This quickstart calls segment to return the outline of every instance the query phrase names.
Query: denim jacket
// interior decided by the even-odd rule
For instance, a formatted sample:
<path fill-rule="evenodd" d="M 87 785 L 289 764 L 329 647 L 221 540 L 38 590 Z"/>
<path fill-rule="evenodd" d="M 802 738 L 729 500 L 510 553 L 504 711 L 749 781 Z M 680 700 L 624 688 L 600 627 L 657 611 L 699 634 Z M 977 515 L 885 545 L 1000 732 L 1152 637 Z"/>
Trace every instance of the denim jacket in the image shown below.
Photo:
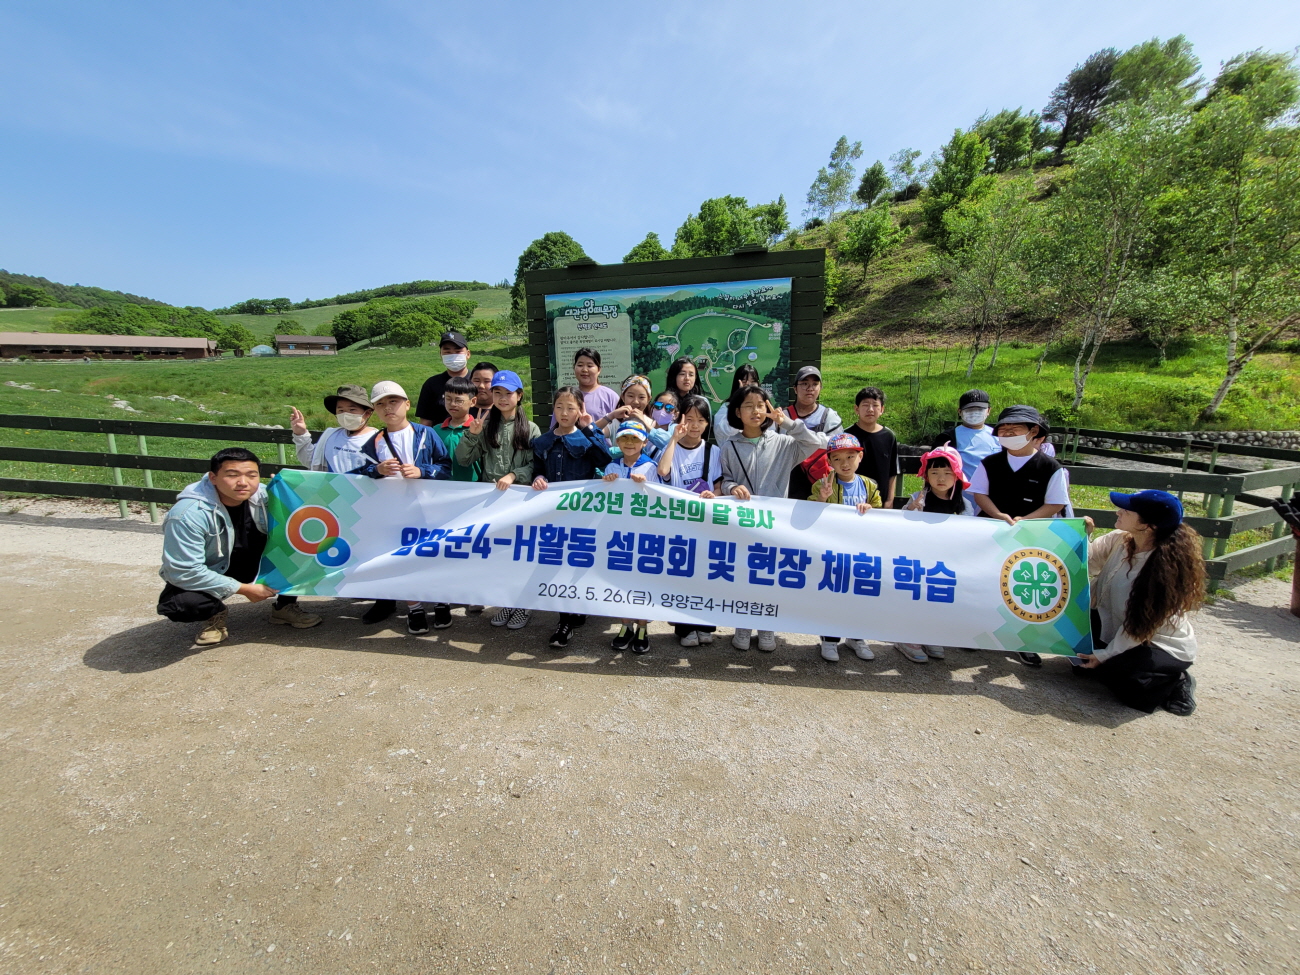
<path fill-rule="evenodd" d="M 450 479 L 450 458 L 441 438 L 431 428 L 418 424 L 413 424 L 414 436 L 415 456 L 411 463 L 420 469 L 422 478 L 429 479 Z M 361 474 L 375 478 L 383 477 L 378 472 L 377 444 L 383 439 L 384 431 L 380 430 L 377 436 L 371 439 L 362 449 L 369 461 L 352 473 Z"/>
<path fill-rule="evenodd" d="M 602 433 L 592 424 L 585 428 L 577 428 L 567 436 L 561 437 L 552 430 L 537 437 L 532 443 L 535 457 L 534 477 L 545 477 L 548 482 L 557 482 L 594 479 L 609 461 L 608 443 Z"/>

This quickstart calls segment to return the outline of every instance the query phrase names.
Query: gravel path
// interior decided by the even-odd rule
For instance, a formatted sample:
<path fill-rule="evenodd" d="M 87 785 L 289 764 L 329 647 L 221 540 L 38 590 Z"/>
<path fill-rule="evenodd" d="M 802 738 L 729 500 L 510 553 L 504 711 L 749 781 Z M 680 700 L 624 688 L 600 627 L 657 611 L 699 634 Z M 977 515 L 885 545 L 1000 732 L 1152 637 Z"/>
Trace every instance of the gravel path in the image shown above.
<path fill-rule="evenodd" d="M 611 655 L 604 621 L 593 621 L 563 656 L 542 647 L 553 618 L 541 613 L 528 630 L 507 634 L 457 610 L 453 628 L 420 638 L 360 624 L 356 603 L 307 600 L 327 621 L 312 631 L 270 627 L 264 606 L 232 605 L 230 643 L 199 653 L 188 646 L 193 630 L 155 617 L 160 532 L 145 523 L 116 524 L 71 507 L 53 515 L 0 515 L 0 557 L 13 584 L 0 612 L 0 737 L 5 789 L 0 800 L 0 969 L 7 973 L 120 972 L 752 972 L 1293 972 L 1297 950 L 1297 719 L 1300 715 L 1300 621 L 1285 612 L 1286 587 L 1275 579 L 1252 583 L 1201 613 L 1200 709 L 1189 719 L 1124 710 L 1056 659 L 1034 672 L 1001 654 L 956 652 L 922 667 L 879 645 L 875 662 L 821 663 L 812 637 L 784 636 L 774 656 L 716 645 L 683 652 L 659 624 L 647 658 Z"/>

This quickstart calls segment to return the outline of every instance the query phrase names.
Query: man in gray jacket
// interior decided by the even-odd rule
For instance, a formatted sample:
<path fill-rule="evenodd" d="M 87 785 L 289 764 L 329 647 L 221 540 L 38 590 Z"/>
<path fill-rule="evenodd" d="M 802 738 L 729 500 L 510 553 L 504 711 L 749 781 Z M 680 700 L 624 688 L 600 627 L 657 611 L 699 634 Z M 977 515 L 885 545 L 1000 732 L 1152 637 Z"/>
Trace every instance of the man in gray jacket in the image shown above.
<path fill-rule="evenodd" d="M 272 622 L 306 629 L 321 623 L 321 617 L 302 612 L 294 596 L 279 596 L 275 590 L 255 582 L 267 537 L 266 490 L 261 486 L 258 457 L 244 447 L 223 448 L 211 458 L 208 476 L 184 489 L 165 518 L 162 568 L 159 572 L 166 584 L 158 603 L 157 612 L 176 622 L 205 622 L 194 644 L 201 646 L 218 645 L 228 637 L 225 599 L 239 593 L 254 603 L 277 596 L 271 615 Z"/>

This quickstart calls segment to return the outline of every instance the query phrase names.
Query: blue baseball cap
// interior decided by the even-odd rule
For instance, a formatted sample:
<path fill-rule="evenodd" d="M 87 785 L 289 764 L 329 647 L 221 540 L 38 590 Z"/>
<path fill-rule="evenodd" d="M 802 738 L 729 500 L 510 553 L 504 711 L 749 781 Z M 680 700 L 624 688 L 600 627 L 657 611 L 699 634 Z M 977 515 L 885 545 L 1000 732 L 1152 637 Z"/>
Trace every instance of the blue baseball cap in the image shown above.
<path fill-rule="evenodd" d="M 841 432 L 831 437 L 826 447 L 827 453 L 833 452 L 839 450 L 844 450 L 861 451 L 862 449 L 860 442 L 856 437 L 845 432 Z"/>
<path fill-rule="evenodd" d="M 1183 506 L 1176 496 L 1161 490 L 1145 490 L 1136 493 L 1110 492 L 1110 499 L 1116 507 L 1135 512 L 1147 524 L 1155 528 L 1173 528 L 1182 522 L 1184 514 Z"/>
<path fill-rule="evenodd" d="M 514 371 L 504 370 L 494 373 L 491 383 L 492 388 L 500 387 L 510 391 L 521 391 L 524 387 L 520 378 Z"/>
<path fill-rule="evenodd" d="M 648 439 L 646 428 L 640 421 L 630 420 L 619 423 L 614 440 L 616 442 L 624 437 L 633 436 L 643 442 Z"/>

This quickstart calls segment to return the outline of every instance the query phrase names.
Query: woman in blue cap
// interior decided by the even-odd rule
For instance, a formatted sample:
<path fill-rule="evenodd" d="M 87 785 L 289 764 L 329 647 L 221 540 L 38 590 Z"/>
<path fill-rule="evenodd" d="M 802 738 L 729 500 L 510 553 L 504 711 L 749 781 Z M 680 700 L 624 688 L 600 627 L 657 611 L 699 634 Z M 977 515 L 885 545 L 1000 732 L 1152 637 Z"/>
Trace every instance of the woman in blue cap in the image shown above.
<path fill-rule="evenodd" d="M 1082 667 L 1107 685 L 1122 703 L 1149 714 L 1159 707 L 1182 717 L 1195 711 L 1195 680 L 1190 672 L 1198 647 L 1187 614 L 1199 608 L 1203 600 L 1206 578 L 1199 535 L 1183 523 L 1183 508 L 1176 496 L 1156 489 L 1131 494 L 1112 492 L 1109 497 L 1118 508 L 1117 529 L 1090 543 L 1088 553 L 1095 653 L 1082 656 Z"/>

